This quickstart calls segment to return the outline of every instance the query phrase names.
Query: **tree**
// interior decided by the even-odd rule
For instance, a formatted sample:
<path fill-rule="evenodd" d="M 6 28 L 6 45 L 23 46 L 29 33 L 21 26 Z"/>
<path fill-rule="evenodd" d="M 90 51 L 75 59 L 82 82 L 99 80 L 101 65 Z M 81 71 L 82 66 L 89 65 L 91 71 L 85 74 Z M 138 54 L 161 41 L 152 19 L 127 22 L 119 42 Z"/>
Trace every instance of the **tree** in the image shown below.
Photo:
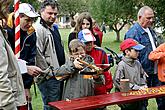
<path fill-rule="evenodd" d="M 60 5 L 60 13 L 63 14 L 69 14 L 72 19 L 74 15 L 79 12 L 86 11 L 87 11 L 86 5 L 86 1 L 84 0 L 59 0 L 58 2 Z"/>
<path fill-rule="evenodd" d="M 128 23 L 130 22 L 130 20 L 135 18 L 135 16 L 136 10 L 134 1 L 132 0 L 126 1 L 128 0 L 92 0 L 90 1 L 94 3 L 90 3 L 90 12 L 91 12 L 93 17 L 97 20 L 103 22 L 103 21 L 107 23 L 116 33 L 116 41 L 120 41 L 120 32 L 123 27 Z"/>

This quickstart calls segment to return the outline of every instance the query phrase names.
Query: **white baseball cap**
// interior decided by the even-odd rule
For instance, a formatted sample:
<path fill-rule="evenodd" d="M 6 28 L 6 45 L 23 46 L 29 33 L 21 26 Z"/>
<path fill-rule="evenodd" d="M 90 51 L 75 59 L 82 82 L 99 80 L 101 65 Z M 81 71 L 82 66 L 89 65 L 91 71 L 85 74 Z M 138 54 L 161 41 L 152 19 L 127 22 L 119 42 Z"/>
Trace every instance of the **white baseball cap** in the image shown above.
<path fill-rule="evenodd" d="M 28 16 L 29 17 L 34 18 L 40 16 L 36 11 L 35 13 L 35 10 L 30 4 L 26 3 L 22 3 L 20 4 L 19 5 L 19 13 L 22 13 Z"/>
<path fill-rule="evenodd" d="M 78 34 L 78 39 L 79 39 L 83 42 L 85 42 L 96 41 L 95 37 L 94 36 L 89 29 L 85 29 L 81 30 Z"/>

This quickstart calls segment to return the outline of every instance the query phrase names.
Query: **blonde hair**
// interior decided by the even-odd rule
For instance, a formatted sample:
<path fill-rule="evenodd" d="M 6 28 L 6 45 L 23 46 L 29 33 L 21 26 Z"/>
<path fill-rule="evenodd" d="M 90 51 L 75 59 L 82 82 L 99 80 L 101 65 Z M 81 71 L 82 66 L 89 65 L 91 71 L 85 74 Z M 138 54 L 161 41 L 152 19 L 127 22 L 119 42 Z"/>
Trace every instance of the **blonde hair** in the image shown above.
<path fill-rule="evenodd" d="M 78 39 L 74 39 L 70 41 L 72 42 L 69 43 L 69 51 L 71 55 L 73 52 L 77 52 L 78 51 L 78 47 L 82 47 L 85 51 L 85 45 Z"/>

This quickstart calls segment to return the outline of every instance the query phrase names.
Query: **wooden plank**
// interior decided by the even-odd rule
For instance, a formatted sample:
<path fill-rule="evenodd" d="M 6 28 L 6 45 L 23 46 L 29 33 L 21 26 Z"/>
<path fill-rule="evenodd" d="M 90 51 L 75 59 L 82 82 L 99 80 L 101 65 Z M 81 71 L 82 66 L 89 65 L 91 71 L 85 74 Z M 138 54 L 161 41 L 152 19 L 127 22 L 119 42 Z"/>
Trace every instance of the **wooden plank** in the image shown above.
<path fill-rule="evenodd" d="M 89 110 L 100 107 L 109 105 L 118 104 L 122 104 L 131 102 L 136 101 L 152 98 L 165 96 L 165 92 L 148 94 L 138 95 L 129 95 L 125 96 L 125 93 L 117 92 L 119 93 L 113 93 L 101 95 L 93 96 L 86 97 L 73 99 L 69 101 L 64 101 L 64 100 L 62 101 L 50 102 L 49 105 L 52 106 L 57 109 L 62 110 Z M 158 88 L 159 87 L 153 87 L 152 89 Z M 162 87 L 164 87 L 165 89 L 165 86 L 160 86 L 159 88 Z"/>

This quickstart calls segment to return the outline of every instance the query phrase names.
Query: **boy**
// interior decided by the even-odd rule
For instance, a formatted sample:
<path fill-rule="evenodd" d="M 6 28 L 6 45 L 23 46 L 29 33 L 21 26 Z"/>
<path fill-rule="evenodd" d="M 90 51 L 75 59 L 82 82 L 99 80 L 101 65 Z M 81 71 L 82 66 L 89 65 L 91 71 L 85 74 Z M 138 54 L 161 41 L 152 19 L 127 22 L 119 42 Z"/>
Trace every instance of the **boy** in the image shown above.
<path fill-rule="evenodd" d="M 86 73 L 91 72 L 95 73 L 95 70 L 83 65 L 83 64 L 78 61 L 81 60 L 85 62 L 90 64 L 91 65 L 97 69 L 99 68 L 95 66 L 93 66 L 94 62 L 93 58 L 88 55 L 85 54 L 85 48 L 83 43 L 77 39 L 75 39 L 71 41 L 69 45 L 69 55 L 70 53 L 69 59 L 66 63 L 59 68 L 56 73 L 56 76 L 67 76 L 64 89 L 63 92 L 63 98 L 61 98 L 65 100 L 70 99 L 82 97 L 95 95 L 94 94 L 94 84 L 97 83 L 103 83 L 103 81 L 99 75 L 98 78 L 94 79 L 93 75 L 85 75 L 81 74 L 81 72 Z M 89 38 L 88 40 L 90 40 Z"/>
<path fill-rule="evenodd" d="M 145 73 L 140 63 L 137 59 L 140 50 L 141 50 L 145 47 L 134 40 L 130 38 L 125 40 L 120 44 L 120 50 L 123 51 L 124 56 L 123 57 L 121 62 L 119 62 L 118 66 L 117 66 L 115 74 L 113 79 L 115 87 L 115 88 L 117 91 L 121 91 L 120 80 L 123 79 L 129 79 L 129 88 L 132 90 L 136 90 L 145 89 L 147 87 Z M 143 101 L 137 101 L 139 102 L 134 102 L 132 103 L 119 105 L 121 108 L 121 110 L 141 110 L 146 109 L 143 106 Z"/>
<path fill-rule="evenodd" d="M 85 45 L 86 54 L 90 55 L 93 58 L 96 65 L 99 65 L 100 68 L 105 68 L 104 64 L 108 64 L 108 58 L 106 53 L 102 48 L 98 47 L 95 44 L 94 46 L 94 41 L 96 41 L 95 37 L 94 37 L 89 29 L 84 29 L 78 33 L 78 39 L 80 39 Z M 103 74 L 104 80 L 105 80 L 103 85 L 95 85 L 95 95 L 107 94 L 110 93 L 111 90 L 113 86 L 112 81 L 113 83 L 112 78 L 110 71 L 106 70 L 108 71 L 104 71 Z M 88 39 L 90 38 L 91 39 L 90 41 L 85 39 L 89 38 Z"/>

